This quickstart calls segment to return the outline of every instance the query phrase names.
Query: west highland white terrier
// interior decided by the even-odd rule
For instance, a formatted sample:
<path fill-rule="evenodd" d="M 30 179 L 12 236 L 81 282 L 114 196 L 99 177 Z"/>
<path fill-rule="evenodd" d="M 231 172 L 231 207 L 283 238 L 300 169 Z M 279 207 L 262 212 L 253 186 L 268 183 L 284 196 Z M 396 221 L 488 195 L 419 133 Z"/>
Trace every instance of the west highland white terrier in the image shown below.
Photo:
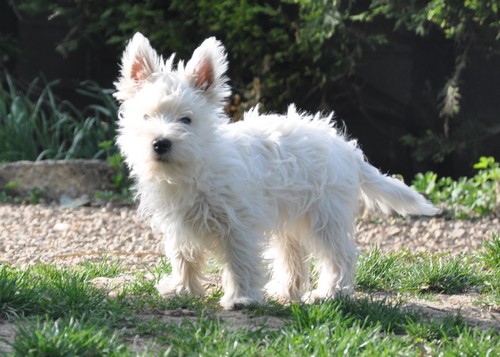
<path fill-rule="evenodd" d="M 120 101 L 118 145 L 136 182 L 139 210 L 163 236 L 166 254 L 172 266 L 172 274 L 161 279 L 156 288 L 163 295 L 187 294 L 192 296 L 204 294 L 204 266 L 209 252 L 223 265 L 222 282 L 224 293 L 220 303 L 226 310 L 264 301 L 264 290 L 272 297 L 287 301 L 329 299 L 339 293 L 353 291 L 356 256 L 354 241 L 354 223 L 361 196 L 370 207 L 376 206 L 386 213 L 433 215 L 438 211 L 420 195 L 398 180 L 384 175 L 368 163 L 354 140 L 348 140 L 332 123 L 332 115 L 299 113 L 292 104 L 285 115 L 269 114 L 261 115 L 254 109 L 245 114 L 242 121 L 230 123 L 224 112 L 225 98 L 231 93 L 225 74 L 228 66 L 224 46 L 213 37 L 206 40 L 197 48 L 187 63 L 180 61 L 174 67 L 174 55 L 164 61 L 151 46 L 147 39 L 138 32 L 129 42 L 124 52 L 115 97 Z M 267 286 L 263 253 L 269 247 L 271 272 Z M 310 258 L 314 259 L 318 282 L 311 283 L 309 274 Z"/>

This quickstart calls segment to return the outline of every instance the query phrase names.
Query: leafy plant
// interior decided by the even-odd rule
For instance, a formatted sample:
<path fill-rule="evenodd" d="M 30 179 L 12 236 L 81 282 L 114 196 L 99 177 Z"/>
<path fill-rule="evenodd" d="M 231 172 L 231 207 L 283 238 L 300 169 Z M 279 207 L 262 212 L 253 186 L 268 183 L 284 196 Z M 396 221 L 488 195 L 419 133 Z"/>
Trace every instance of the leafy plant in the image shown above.
<path fill-rule="evenodd" d="M 99 143 L 99 148 L 103 149 L 106 154 L 106 161 L 110 164 L 113 169 L 115 173 L 112 178 L 114 187 L 118 189 L 124 188 L 127 176 L 124 170 L 123 158 L 120 153 L 116 152 L 116 149 L 112 140 L 107 140 Z"/>
<path fill-rule="evenodd" d="M 12 77 L 5 73 L 1 77 L 0 96 L 0 162 L 23 160 L 90 158 L 104 158 L 105 150 L 99 148 L 98 144 L 106 140 L 110 140 L 115 136 L 114 124 L 116 117 L 116 105 L 112 100 L 110 91 L 102 89 L 91 83 L 85 83 L 79 94 L 101 101 L 102 105 L 89 105 L 82 110 L 77 109 L 73 104 L 67 101 L 58 101 L 53 89 L 57 85 L 57 81 L 47 82 L 40 78 L 33 80 L 26 91 L 20 91 L 16 86 Z"/>
<path fill-rule="evenodd" d="M 419 192 L 425 194 L 434 204 L 441 204 L 450 209 L 450 213 L 452 217 L 467 218 L 484 215 L 493 211 L 499 203 L 500 167 L 493 157 L 481 157 L 479 162 L 474 165 L 474 168 L 478 170 L 477 174 L 470 178 L 462 177 L 457 180 L 447 177 L 438 178 L 438 175 L 432 172 L 420 173 L 416 175 L 411 186 Z"/>
<path fill-rule="evenodd" d="M 467 84 L 464 72 L 472 54 L 482 50 L 486 57 L 498 57 L 500 26 L 498 4 L 491 0 L 452 1 L 448 0 L 411 1 L 387 0 L 354 1 L 294 0 L 253 1 L 211 0 L 186 2 L 182 0 L 137 2 L 133 0 L 82 1 L 8 0 L 16 12 L 27 16 L 35 14 L 66 24 L 67 33 L 56 47 L 64 55 L 84 46 L 98 50 L 104 45 L 117 57 L 135 31 L 144 32 L 161 54 L 178 53 L 178 58 L 187 58 L 204 37 L 215 35 L 228 47 L 231 66 L 229 75 L 235 92 L 231 107 L 232 118 L 239 119 L 244 109 L 259 103 L 264 110 L 281 111 L 292 101 L 305 110 L 336 110 L 342 119 L 357 115 L 373 128 L 380 128 L 380 120 L 388 114 L 408 121 L 408 133 L 400 145 L 410 146 L 414 160 L 421 162 L 442 162 L 458 150 L 473 148 L 484 140 L 500 132 L 496 119 L 461 113 L 469 97 L 464 89 Z M 426 44 L 409 46 L 414 49 L 439 47 L 439 52 L 429 53 L 438 56 L 438 65 L 427 68 L 416 60 L 414 72 L 420 77 L 411 81 L 411 99 L 398 110 L 393 97 L 376 95 L 379 89 L 367 83 L 359 68 L 370 62 L 373 51 L 387 45 L 387 51 L 399 51 L 401 42 Z"/>
<path fill-rule="evenodd" d="M 8 182 L 2 187 L 0 187 L 0 202 L 7 202 L 16 201 L 17 198 L 15 194 L 15 189 L 18 187 L 19 183 L 14 181 L 10 181 L 12 182 Z"/>

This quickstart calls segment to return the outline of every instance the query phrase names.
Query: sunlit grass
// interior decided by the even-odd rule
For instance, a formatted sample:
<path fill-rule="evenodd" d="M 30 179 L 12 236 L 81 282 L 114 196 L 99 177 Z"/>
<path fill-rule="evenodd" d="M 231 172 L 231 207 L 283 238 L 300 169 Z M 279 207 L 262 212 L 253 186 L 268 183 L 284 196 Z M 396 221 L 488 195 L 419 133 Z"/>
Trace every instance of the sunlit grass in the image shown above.
<path fill-rule="evenodd" d="M 371 297 L 372 291 L 379 291 L 389 296 L 399 294 L 456 294 L 472 290 L 481 292 L 485 299 L 494 299 L 497 290 L 491 288 L 494 277 L 498 275 L 499 267 L 491 261 L 497 237 L 487 243 L 479 255 L 471 256 L 461 255 L 457 256 L 413 254 L 402 252 L 385 254 L 377 250 L 369 252 L 361 258 L 357 273 L 358 279 L 357 293 L 353 297 L 341 296 L 334 300 L 310 305 L 300 304 L 283 305 L 272 301 L 264 305 L 255 305 L 234 313 L 247 315 L 248 320 L 254 317 L 273 317 L 282 322 L 277 326 L 268 326 L 264 319 L 260 325 L 235 326 L 227 322 L 218 305 L 221 292 L 218 288 L 205 297 L 191 298 L 184 296 L 166 299 L 158 295 L 154 286 L 160 276 L 171 271 L 165 259 L 149 271 L 129 272 L 119 262 L 106 259 L 101 262 L 88 262 L 72 268 L 58 268 L 52 265 L 39 265 L 23 269 L 5 265 L 0 265 L 0 315 L 18 325 L 18 332 L 13 340 L 8 341 L 15 356 L 28 355 L 85 355 L 81 351 L 92 351 L 91 355 L 171 355 L 292 356 L 305 355 L 328 356 L 456 355 L 463 352 L 467 355 L 489 355 L 500 348 L 500 338 L 498 332 L 477 329 L 467 323 L 459 313 L 438 318 L 432 318 L 407 309 L 402 299 Z M 92 282 L 96 277 L 118 278 L 127 277 L 116 293 L 111 295 L 106 289 L 98 289 Z M 143 340 L 143 347 L 139 352 L 132 346 L 137 339 Z"/>

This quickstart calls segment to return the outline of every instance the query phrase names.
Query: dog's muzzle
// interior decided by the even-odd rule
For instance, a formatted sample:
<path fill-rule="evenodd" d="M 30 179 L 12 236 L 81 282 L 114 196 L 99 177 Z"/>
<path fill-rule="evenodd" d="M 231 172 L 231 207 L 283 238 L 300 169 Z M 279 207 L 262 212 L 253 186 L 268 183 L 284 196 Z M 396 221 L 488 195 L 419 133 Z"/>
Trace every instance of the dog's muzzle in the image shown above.
<path fill-rule="evenodd" d="M 158 138 L 160 139 L 155 139 L 152 143 L 153 149 L 156 154 L 160 156 L 167 154 L 170 150 L 173 143 L 169 140 L 164 138 Z"/>

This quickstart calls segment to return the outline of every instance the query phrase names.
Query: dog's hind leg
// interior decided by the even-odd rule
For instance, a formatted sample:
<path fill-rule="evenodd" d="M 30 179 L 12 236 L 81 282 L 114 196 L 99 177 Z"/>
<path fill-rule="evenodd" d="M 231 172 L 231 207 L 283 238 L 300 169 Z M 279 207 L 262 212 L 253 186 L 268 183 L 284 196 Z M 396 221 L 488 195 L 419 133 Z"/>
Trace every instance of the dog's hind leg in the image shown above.
<path fill-rule="evenodd" d="M 266 290 L 269 295 L 278 299 L 283 299 L 286 301 L 297 301 L 301 299 L 304 293 L 308 289 L 309 283 L 309 268 L 308 253 L 301 242 L 300 227 L 294 227 L 294 230 L 284 231 L 277 232 L 272 240 L 270 251 L 270 258 L 272 259 L 271 268 L 272 275 L 270 281 L 266 286 Z"/>
<path fill-rule="evenodd" d="M 250 304 L 263 302 L 263 288 L 264 282 L 262 261 L 261 254 L 261 247 L 263 239 L 258 233 L 250 230 L 239 230 L 232 228 L 231 234 L 222 241 L 219 254 L 224 265 L 222 279 L 224 294 L 220 302 L 221 306 L 226 309 L 237 309 Z"/>
<path fill-rule="evenodd" d="M 356 262 L 356 251 L 353 240 L 354 228 L 354 218 L 350 219 L 347 214 L 341 214 L 336 217 L 327 217 L 326 221 L 320 219 L 312 223 L 312 230 L 311 245 L 316 264 L 315 268 L 318 273 L 318 280 L 316 288 L 311 292 L 304 295 L 304 301 L 309 302 L 326 299 L 334 298 L 336 294 L 352 292 L 354 287 L 354 277 Z"/>

